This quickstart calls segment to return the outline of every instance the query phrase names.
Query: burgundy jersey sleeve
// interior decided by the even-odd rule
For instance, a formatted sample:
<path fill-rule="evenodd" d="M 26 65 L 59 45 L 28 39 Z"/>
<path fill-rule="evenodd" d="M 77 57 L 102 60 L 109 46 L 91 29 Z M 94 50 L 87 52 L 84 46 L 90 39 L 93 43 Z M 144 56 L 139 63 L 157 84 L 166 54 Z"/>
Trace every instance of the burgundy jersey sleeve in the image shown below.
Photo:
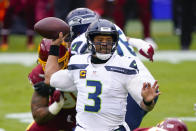
<path fill-rule="evenodd" d="M 29 73 L 28 78 L 33 85 L 39 82 L 44 81 L 44 72 L 41 65 L 39 64 L 34 68 L 33 67 L 32 72 Z"/>

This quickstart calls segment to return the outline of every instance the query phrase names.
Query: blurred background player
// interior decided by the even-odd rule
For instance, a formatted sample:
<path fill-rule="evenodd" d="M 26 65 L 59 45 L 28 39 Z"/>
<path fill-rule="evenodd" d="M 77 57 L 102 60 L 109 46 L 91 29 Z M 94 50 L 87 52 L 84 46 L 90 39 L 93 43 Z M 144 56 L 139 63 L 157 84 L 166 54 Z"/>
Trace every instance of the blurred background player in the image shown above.
<path fill-rule="evenodd" d="M 192 33 L 194 30 L 194 24 L 196 20 L 196 1 L 194 0 L 181 0 L 181 8 L 182 6 L 181 14 L 182 12 L 181 19 L 181 32 L 180 39 L 181 49 L 184 50 L 189 50 L 190 46 L 191 46 L 192 38 Z"/>
<path fill-rule="evenodd" d="M 8 8 L 9 4 L 9 0 L 1 0 L 0 3 L 0 46 L 1 44 L 1 30 L 3 26 L 3 22 L 4 20 L 6 9 Z"/>
<path fill-rule="evenodd" d="M 71 10 L 81 7 L 85 7 L 86 5 L 86 4 L 85 0 L 54 0 L 55 14 L 55 16 L 62 19 L 63 20 L 65 20 L 66 17 Z"/>
<path fill-rule="evenodd" d="M 55 91 L 54 88 L 48 87 L 47 88 L 51 90 L 49 91 L 45 90 L 42 92 L 39 91 L 43 89 L 41 89 L 37 90 L 37 85 L 41 84 L 38 82 L 41 82 L 45 80 L 45 72 L 44 74 L 47 59 L 48 59 L 49 52 L 52 41 L 53 40 L 46 39 L 44 38 L 41 42 L 38 49 L 38 56 L 39 54 L 38 63 L 39 63 L 32 71 L 29 75 L 28 77 L 33 86 L 35 90 L 33 96 L 32 95 L 31 107 L 33 116 L 35 121 L 28 126 L 27 131 L 57 131 L 61 130 L 72 131 L 72 128 L 75 127 L 75 115 L 76 93 L 64 93 L 64 100 L 62 99 L 62 95 L 59 91 Z M 59 70 L 61 69 L 65 69 L 67 66 L 69 58 L 69 52 L 67 47 L 65 43 L 63 42 L 60 46 L 58 64 L 59 62 Z M 56 109 L 57 107 L 57 111 L 54 113 L 52 110 Z"/>
<path fill-rule="evenodd" d="M 10 5 L 7 10 L 5 16 L 5 18 L 3 22 L 2 37 L 3 37 L 1 47 L 2 50 L 5 51 L 8 49 L 9 40 L 8 39 L 10 33 L 10 29 L 12 25 L 14 22 L 14 16 L 18 16 L 24 20 L 25 20 L 27 29 L 26 32 L 27 40 L 26 45 L 28 50 L 34 50 L 35 46 L 34 41 L 34 23 L 46 17 L 53 16 L 54 16 L 54 5 L 53 0 L 10 0 Z"/>
<path fill-rule="evenodd" d="M 0 3 L 0 31 L 3 25 L 3 21 L 5 16 L 6 9 L 8 8 L 9 4 L 9 0 L 1 0 Z"/>
<path fill-rule="evenodd" d="M 129 8 L 132 7 L 130 8 L 134 7 L 135 8 L 133 5 L 137 6 L 136 7 L 135 11 L 136 11 L 139 16 L 143 29 L 143 39 L 148 42 L 151 43 L 154 49 L 157 49 L 158 47 L 157 45 L 152 38 L 151 33 L 151 22 L 152 18 L 151 13 L 151 0 L 102 0 L 98 1 L 94 0 L 86 0 L 87 6 L 90 9 L 98 13 L 100 16 L 112 18 L 117 25 L 123 30 L 125 29 L 125 27 L 127 19 L 125 16 L 132 11 L 134 10 Z"/>
<path fill-rule="evenodd" d="M 175 118 L 168 118 L 158 124 L 156 127 L 148 128 L 138 128 L 133 131 L 188 131 L 188 129 L 186 125 L 182 120 Z"/>
<path fill-rule="evenodd" d="M 54 1 L 56 0 L 36 0 L 35 12 L 35 18 L 36 22 L 46 17 L 53 17 L 54 15 L 55 10 L 54 9 Z M 35 1 L 35 0 L 31 0 L 34 1 Z"/>
<path fill-rule="evenodd" d="M 119 1 L 121 4 L 116 5 L 118 10 L 124 10 L 120 12 L 118 11 L 114 11 L 115 14 L 113 15 L 116 23 L 119 23 L 118 21 L 122 21 L 120 20 L 118 19 L 122 13 L 126 14 L 126 15 L 131 12 L 129 11 L 134 11 L 134 9 L 130 9 L 130 7 L 133 8 L 135 8 L 136 14 L 138 14 L 140 20 L 143 28 L 142 35 L 144 36 L 142 36 L 144 40 L 152 44 L 153 48 L 156 49 L 159 47 L 157 45 L 152 38 L 151 29 L 152 14 L 151 9 L 151 0 L 116 0 Z M 123 24 L 121 25 L 124 25 L 122 28 L 123 30 L 125 27 L 125 26 L 127 19 L 128 18 L 124 18 L 124 23 L 123 21 L 121 22 L 119 22 Z M 124 15 L 123 15 L 121 16 L 126 16 Z M 136 7 L 133 6 L 135 5 Z M 119 7 L 120 6 L 122 7 Z"/>
<path fill-rule="evenodd" d="M 34 46 L 33 40 L 34 34 L 33 26 L 35 22 L 34 23 L 35 18 L 34 15 L 35 17 L 34 11 L 33 11 L 35 7 L 33 6 L 36 4 L 32 3 L 28 3 L 32 1 L 33 0 L 10 0 L 10 5 L 6 11 L 5 18 L 3 22 L 2 37 L 3 38 L 2 41 L 1 48 L 4 52 L 5 51 L 8 49 L 8 45 L 9 41 L 8 42 L 8 37 L 10 33 L 10 29 L 13 23 L 14 16 L 16 15 L 21 17 L 25 19 L 25 16 L 29 18 L 31 19 L 27 19 L 27 29 L 26 33 L 27 37 L 27 47 L 30 51 L 31 50 L 35 47 Z"/>
<path fill-rule="evenodd" d="M 182 18 L 181 13 L 182 15 L 182 3 L 181 5 L 182 0 L 172 0 L 172 17 L 173 27 L 173 31 L 175 35 L 180 35 L 181 34 L 181 30 Z"/>
<path fill-rule="evenodd" d="M 153 44 L 154 49 L 158 48 L 157 47 L 156 43 L 152 40 L 151 31 L 151 22 L 152 18 L 151 11 L 151 0 L 137 0 L 138 9 L 139 13 L 139 18 L 142 24 L 143 28 L 143 36 L 144 40 L 148 42 Z"/>

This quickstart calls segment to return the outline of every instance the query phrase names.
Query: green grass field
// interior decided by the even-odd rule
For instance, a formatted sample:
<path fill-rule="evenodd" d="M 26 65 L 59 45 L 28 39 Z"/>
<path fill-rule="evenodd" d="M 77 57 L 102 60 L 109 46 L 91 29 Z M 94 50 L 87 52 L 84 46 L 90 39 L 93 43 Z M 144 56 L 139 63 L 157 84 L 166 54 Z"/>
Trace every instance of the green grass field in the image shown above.
<path fill-rule="evenodd" d="M 148 114 L 144 119 L 140 127 L 149 127 L 155 125 L 162 120 L 167 117 L 196 117 L 195 113 L 196 113 L 193 109 L 193 104 L 196 103 L 196 78 L 195 80 L 196 72 L 196 61 L 190 61 L 182 62 L 177 64 L 173 64 L 166 62 L 160 62 L 156 61 L 152 63 L 146 61 L 145 64 L 154 76 L 159 82 L 161 94 L 157 104 L 153 111 Z M 0 104 L 0 127 L 6 131 L 20 131 L 25 130 L 28 124 L 22 123 L 17 119 L 9 119 L 5 116 L 10 113 L 17 113 L 30 112 L 30 103 L 31 97 L 33 90 L 30 85 L 27 78 L 28 74 L 34 66 L 27 67 L 22 65 L 16 64 L 0 64 Z M 178 37 L 172 34 L 172 26 L 170 22 L 166 21 L 167 22 L 154 22 L 152 27 L 153 31 L 153 36 L 158 44 L 160 50 L 176 50 L 180 49 L 178 41 Z M 8 52 L 27 52 L 25 45 L 25 36 L 18 35 L 14 35 L 10 37 L 10 47 Z M 140 24 L 136 21 L 130 22 L 127 26 L 127 30 L 128 35 L 141 38 L 141 29 Z M 189 131 L 196 131 L 196 121 L 193 122 L 185 121 L 188 127 Z M 194 39 L 190 50 L 196 50 L 196 34 L 193 35 Z M 42 37 L 36 37 L 36 44 L 38 44 Z"/>

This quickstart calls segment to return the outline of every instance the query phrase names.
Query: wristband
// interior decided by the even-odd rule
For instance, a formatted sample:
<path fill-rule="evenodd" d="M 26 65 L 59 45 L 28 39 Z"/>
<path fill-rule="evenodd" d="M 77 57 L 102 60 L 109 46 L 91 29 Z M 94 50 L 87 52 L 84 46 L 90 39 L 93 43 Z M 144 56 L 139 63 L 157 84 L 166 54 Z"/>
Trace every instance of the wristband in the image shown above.
<path fill-rule="evenodd" d="M 64 99 L 61 95 L 60 97 L 61 97 L 59 102 L 56 102 L 56 101 L 50 105 L 48 109 L 51 114 L 55 115 L 59 113 L 59 112 L 62 108 L 64 104 Z"/>
<path fill-rule="evenodd" d="M 59 56 L 59 46 L 55 45 L 51 45 L 50 48 L 49 55 L 58 56 Z"/>
<path fill-rule="evenodd" d="M 144 104 L 147 106 L 151 106 L 153 102 L 153 100 L 149 102 L 147 102 L 143 99 Z"/>

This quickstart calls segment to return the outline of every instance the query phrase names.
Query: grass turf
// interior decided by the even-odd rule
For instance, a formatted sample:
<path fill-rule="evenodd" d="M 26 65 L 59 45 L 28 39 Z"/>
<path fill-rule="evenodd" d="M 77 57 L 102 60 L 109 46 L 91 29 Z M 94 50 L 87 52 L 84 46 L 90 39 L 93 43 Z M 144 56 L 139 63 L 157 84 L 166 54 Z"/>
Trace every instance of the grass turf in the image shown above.
<path fill-rule="evenodd" d="M 160 121 L 167 117 L 183 117 L 194 116 L 193 104 L 196 103 L 196 99 L 195 94 L 196 90 L 195 85 L 195 80 L 194 75 L 195 77 L 196 72 L 195 68 L 196 62 L 183 62 L 179 64 L 172 64 L 165 62 L 153 62 L 155 63 L 146 62 L 145 64 L 149 69 L 157 80 L 159 80 L 160 90 L 162 93 L 154 110 L 148 114 L 144 119 L 142 123 L 141 127 L 147 127 L 155 125 Z M 9 119 L 5 118 L 5 115 L 11 113 L 15 113 L 30 112 L 30 103 L 32 92 L 33 91 L 29 83 L 27 78 L 28 72 L 30 72 L 32 67 L 25 67 L 21 65 L 14 64 L 12 65 L 4 64 L 0 64 L 0 68 L 4 70 L 0 70 L 1 77 L 0 82 L 1 91 L 0 94 L 1 97 L 0 102 L 0 127 L 10 131 L 17 131 L 24 130 L 28 124 L 21 123 L 15 119 Z M 186 122 L 190 131 L 196 130 L 196 122 Z"/>

